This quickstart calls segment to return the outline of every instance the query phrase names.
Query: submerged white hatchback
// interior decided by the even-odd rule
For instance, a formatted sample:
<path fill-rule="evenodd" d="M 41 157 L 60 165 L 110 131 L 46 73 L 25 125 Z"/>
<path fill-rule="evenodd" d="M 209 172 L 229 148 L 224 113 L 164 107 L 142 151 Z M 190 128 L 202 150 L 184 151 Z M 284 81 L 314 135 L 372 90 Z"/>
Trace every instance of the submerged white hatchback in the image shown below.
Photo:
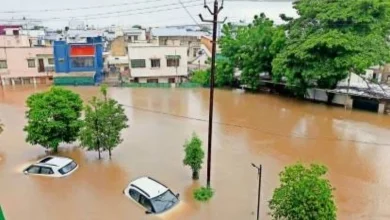
<path fill-rule="evenodd" d="M 74 172 L 78 167 L 78 166 L 73 160 L 68 158 L 62 157 L 49 156 L 49 157 L 44 158 L 39 161 L 36 163 L 31 165 L 24 170 L 24 174 L 29 175 L 37 175 L 41 176 L 58 177 L 62 177 L 67 176 Z"/>
<path fill-rule="evenodd" d="M 161 183 L 154 179 L 150 177 L 141 177 L 131 182 L 124 191 L 124 194 L 129 198 L 146 209 L 146 214 L 159 214 L 167 211 L 175 206 L 179 201 L 179 194 L 175 194 L 167 187 Z"/>

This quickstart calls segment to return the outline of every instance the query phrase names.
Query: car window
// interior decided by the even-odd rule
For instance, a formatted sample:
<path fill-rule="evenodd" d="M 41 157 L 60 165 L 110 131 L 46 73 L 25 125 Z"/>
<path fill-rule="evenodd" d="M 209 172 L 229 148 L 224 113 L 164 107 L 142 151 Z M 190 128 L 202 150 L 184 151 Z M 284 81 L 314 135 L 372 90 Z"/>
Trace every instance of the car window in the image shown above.
<path fill-rule="evenodd" d="M 140 195 L 139 199 L 139 203 L 143 206 L 149 211 L 152 212 L 152 206 L 149 199 L 148 200 L 145 196 L 141 195 Z"/>
<path fill-rule="evenodd" d="M 129 191 L 129 195 L 136 201 L 138 202 L 139 201 L 140 193 L 133 189 L 130 189 Z"/>
<path fill-rule="evenodd" d="M 151 202 L 153 206 L 156 213 L 160 213 L 165 211 L 169 209 L 177 203 L 178 201 L 177 197 L 169 190 L 166 191 L 166 192 L 152 199 Z"/>
<path fill-rule="evenodd" d="M 77 167 L 77 164 L 74 162 L 72 162 L 68 164 L 59 170 L 60 173 L 64 175 L 64 174 L 68 173 Z"/>
<path fill-rule="evenodd" d="M 30 166 L 27 170 L 28 173 L 34 174 L 38 174 L 40 170 L 40 167 L 38 166 Z"/>
<path fill-rule="evenodd" d="M 41 167 L 40 174 L 51 175 L 49 174 L 54 174 L 53 170 L 51 168 L 45 167 Z"/>

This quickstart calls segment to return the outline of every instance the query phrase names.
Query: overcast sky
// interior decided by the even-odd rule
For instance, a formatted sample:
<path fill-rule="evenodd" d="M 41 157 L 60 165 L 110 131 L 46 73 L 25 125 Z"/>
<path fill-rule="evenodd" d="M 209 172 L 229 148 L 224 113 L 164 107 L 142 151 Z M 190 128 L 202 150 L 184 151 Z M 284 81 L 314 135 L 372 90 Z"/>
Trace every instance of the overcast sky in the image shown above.
<path fill-rule="evenodd" d="M 202 6 L 203 0 L 109 0 L 68 0 L 64 1 L 52 0 L 2 0 L 0 11 L 0 23 L 6 23 L 11 19 L 31 18 L 41 20 L 43 25 L 53 28 L 61 28 L 68 25 L 71 20 L 79 20 L 83 21 L 87 24 L 102 27 L 114 24 L 119 25 L 128 26 L 138 24 L 145 26 L 157 26 L 187 24 L 195 24 L 195 22 L 186 11 L 180 3 L 181 2 L 197 22 L 201 23 L 198 14 L 202 13 L 206 19 L 211 18 L 206 9 Z M 259 14 L 263 12 L 278 23 L 280 23 L 279 14 L 284 13 L 290 16 L 297 16 L 290 0 L 268 0 L 266 3 L 260 0 L 244 1 L 232 1 L 226 0 L 224 8 L 221 13 L 221 19 L 227 15 L 229 21 L 237 21 L 242 20 L 251 21 L 254 15 Z"/>

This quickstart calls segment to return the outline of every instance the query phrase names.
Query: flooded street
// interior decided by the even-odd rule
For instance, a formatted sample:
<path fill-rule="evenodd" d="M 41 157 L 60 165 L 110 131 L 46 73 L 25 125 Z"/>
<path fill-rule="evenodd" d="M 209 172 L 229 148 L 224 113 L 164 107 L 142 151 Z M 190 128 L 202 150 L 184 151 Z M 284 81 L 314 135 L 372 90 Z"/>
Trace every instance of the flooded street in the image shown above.
<path fill-rule="evenodd" d="M 77 143 L 59 146 L 60 155 L 73 158 L 81 167 L 69 177 L 57 179 L 22 175 L 21 171 L 29 164 L 45 156 L 44 148 L 25 143 L 24 124 L 25 100 L 30 94 L 47 89 L 47 87 L 10 87 L 4 89 L 0 87 L 0 118 L 6 129 L 0 136 L 0 203 L 8 220 L 46 219 L 65 220 L 73 219 L 82 220 L 168 219 L 237 220 L 255 219 L 257 199 L 257 171 L 251 166 L 251 162 L 263 165 L 261 219 L 269 219 L 267 202 L 272 196 L 273 189 L 279 184 L 278 173 L 287 165 L 300 161 L 307 163 L 314 162 L 325 164 L 329 169 L 329 179 L 334 187 L 339 219 L 366 219 L 373 220 L 390 219 L 390 117 L 359 111 L 346 111 L 342 108 L 313 104 L 275 96 L 258 94 L 247 94 L 236 91 L 215 90 L 215 120 L 213 136 L 213 158 L 211 183 L 216 195 L 208 204 L 201 204 L 192 200 L 192 189 L 206 184 L 206 159 L 198 183 L 191 181 L 191 170 L 182 165 L 184 141 L 195 131 L 203 140 L 205 152 L 207 147 L 208 89 L 151 89 L 109 88 L 109 95 L 125 106 L 130 127 L 123 132 L 123 143 L 113 151 L 113 159 L 109 161 L 107 152 L 99 162 L 97 152 L 88 152 L 78 148 Z M 161 216 L 146 216 L 145 211 L 121 193 L 130 181 L 141 176 L 151 176 L 180 194 L 181 204 L 171 212 Z M 69 87 L 85 100 L 99 93 L 97 87 Z"/>

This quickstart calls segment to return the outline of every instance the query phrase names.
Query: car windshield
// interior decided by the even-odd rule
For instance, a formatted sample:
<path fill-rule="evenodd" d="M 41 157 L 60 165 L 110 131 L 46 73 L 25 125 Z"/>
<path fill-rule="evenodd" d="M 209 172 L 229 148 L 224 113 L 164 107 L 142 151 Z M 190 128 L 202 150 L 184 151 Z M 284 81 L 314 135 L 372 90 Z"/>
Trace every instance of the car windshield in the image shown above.
<path fill-rule="evenodd" d="M 177 203 L 178 201 L 177 197 L 169 190 L 166 191 L 166 192 L 156 197 L 151 200 L 153 206 L 156 213 L 160 213 L 165 211 L 169 209 Z"/>
<path fill-rule="evenodd" d="M 77 164 L 74 162 L 72 162 L 68 164 L 59 170 L 60 173 L 64 175 L 65 174 L 69 173 L 71 171 L 76 168 Z"/>

